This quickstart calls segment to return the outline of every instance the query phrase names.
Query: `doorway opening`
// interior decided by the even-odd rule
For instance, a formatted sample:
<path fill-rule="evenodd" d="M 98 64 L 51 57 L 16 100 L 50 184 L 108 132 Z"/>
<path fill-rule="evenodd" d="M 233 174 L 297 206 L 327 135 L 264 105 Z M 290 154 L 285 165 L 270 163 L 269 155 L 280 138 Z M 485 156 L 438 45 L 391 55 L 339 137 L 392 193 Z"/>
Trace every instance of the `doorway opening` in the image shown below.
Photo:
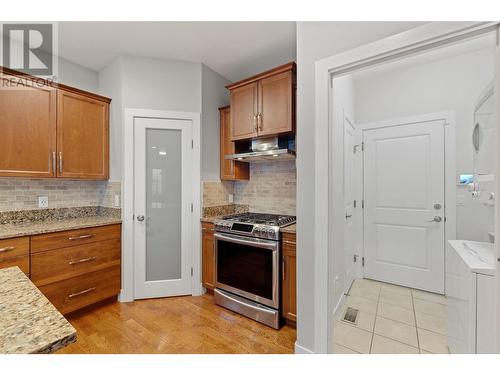
<path fill-rule="evenodd" d="M 465 297 L 456 291 L 468 287 L 457 284 L 458 272 L 450 259 L 468 242 L 479 257 L 489 254 L 491 267 L 496 269 L 494 241 L 497 152 L 494 90 L 496 33 L 487 33 L 467 40 L 339 75 L 333 75 L 330 109 L 334 127 L 333 136 L 343 135 L 333 143 L 343 150 L 331 155 L 330 165 L 342 170 L 342 189 L 334 190 L 333 232 L 340 233 L 330 254 L 332 267 L 329 296 L 333 310 L 331 346 L 333 352 L 384 353 L 461 353 L 478 352 L 478 329 L 474 327 L 479 317 L 462 310 L 461 305 L 480 307 L 477 295 Z M 482 353 L 496 351 L 496 337 L 483 337 Z M 357 324 L 350 324 L 342 319 L 347 309 L 359 309 Z M 334 202 L 342 202 L 343 212 L 341 218 Z M 490 323 L 489 331 L 496 331 L 496 324 Z M 495 300 L 495 292 L 491 290 L 489 298 Z M 497 283 L 492 276 L 487 282 Z"/>

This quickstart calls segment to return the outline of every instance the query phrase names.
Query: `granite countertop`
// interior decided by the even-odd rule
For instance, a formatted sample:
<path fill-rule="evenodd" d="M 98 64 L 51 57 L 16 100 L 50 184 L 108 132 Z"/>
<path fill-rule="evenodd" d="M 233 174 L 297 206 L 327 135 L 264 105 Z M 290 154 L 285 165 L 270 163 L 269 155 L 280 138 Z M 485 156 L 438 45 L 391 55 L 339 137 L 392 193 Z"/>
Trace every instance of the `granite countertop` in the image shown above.
<path fill-rule="evenodd" d="M 15 353 L 19 354 L 38 353 L 51 353 L 76 341 L 76 331 L 48 300 L 18 267 L 0 269 L 0 353 Z"/>
<path fill-rule="evenodd" d="M 292 224 L 290 225 L 282 228 L 279 230 L 283 233 L 291 233 L 295 234 L 296 232 L 296 224 Z"/>
<path fill-rule="evenodd" d="M 6 213 L 2 213 L 4 221 L 0 226 L 0 239 L 10 238 L 62 231 L 101 226 L 121 223 L 121 215 L 119 210 L 88 207 L 80 208 L 44 210 L 10 212 Z"/>
<path fill-rule="evenodd" d="M 111 216 L 102 215 L 102 216 L 85 217 L 56 220 L 50 220 L 17 224 L 6 224 L 0 225 L 0 239 L 10 238 L 48 233 L 92 227 L 121 223 L 121 219 Z"/>

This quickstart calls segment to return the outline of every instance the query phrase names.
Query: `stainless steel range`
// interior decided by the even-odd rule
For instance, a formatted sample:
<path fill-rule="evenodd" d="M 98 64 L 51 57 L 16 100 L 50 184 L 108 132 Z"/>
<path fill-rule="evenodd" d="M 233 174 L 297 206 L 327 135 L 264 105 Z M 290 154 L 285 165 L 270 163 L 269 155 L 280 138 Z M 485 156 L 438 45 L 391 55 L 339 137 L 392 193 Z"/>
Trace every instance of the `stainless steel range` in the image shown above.
<path fill-rule="evenodd" d="M 248 317 L 275 328 L 280 328 L 280 303 L 281 241 L 280 228 L 293 224 L 296 220 L 295 216 L 291 216 L 255 213 L 244 213 L 227 216 L 215 221 L 216 286 L 214 293 L 216 303 Z"/>

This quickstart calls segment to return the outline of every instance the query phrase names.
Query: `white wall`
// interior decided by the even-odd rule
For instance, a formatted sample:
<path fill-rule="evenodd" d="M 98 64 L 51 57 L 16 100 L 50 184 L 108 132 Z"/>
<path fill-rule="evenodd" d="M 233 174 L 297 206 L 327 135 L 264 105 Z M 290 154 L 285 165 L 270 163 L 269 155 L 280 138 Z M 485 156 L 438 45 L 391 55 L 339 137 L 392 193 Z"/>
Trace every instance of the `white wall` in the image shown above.
<path fill-rule="evenodd" d="M 201 64 L 196 63 L 127 56 L 123 56 L 99 72 L 99 93 L 112 97 L 110 121 L 111 144 L 110 180 L 122 180 L 123 172 L 123 108 L 138 108 L 175 111 L 202 112 L 202 103 Z"/>
<path fill-rule="evenodd" d="M 202 109 L 201 132 L 201 177 L 203 181 L 212 181 L 219 180 L 220 176 L 220 118 L 218 108 L 229 104 L 229 93 L 225 86 L 231 82 L 206 66 L 202 65 L 201 69 L 202 79 Z"/>
<path fill-rule="evenodd" d="M 122 178 L 123 142 L 123 107 L 122 72 L 122 68 L 121 59 L 117 59 L 98 73 L 99 94 L 112 98 L 110 106 L 110 180 L 119 182 Z"/>
<path fill-rule="evenodd" d="M 314 203 L 315 193 L 314 148 L 315 100 L 314 96 L 315 66 L 316 61 L 359 46 L 402 32 L 422 24 L 417 22 L 298 22 L 297 27 L 297 177 L 297 236 L 298 294 L 297 351 L 314 352 L 319 344 L 315 339 L 314 278 Z"/>
<path fill-rule="evenodd" d="M 471 137 L 474 124 L 474 107 L 480 94 L 493 79 L 494 48 L 489 48 L 421 65 L 400 68 L 396 65 L 394 69 L 365 77 L 355 79 L 356 116 L 358 124 L 400 117 L 452 110 L 455 111 L 456 123 L 457 174 L 468 174 L 473 172 L 473 149 Z M 494 221 L 494 210 L 471 198 L 466 188 L 457 187 L 457 201 L 462 202 L 457 207 L 457 238 L 483 241 L 488 238 L 487 232 L 493 231 Z"/>
<path fill-rule="evenodd" d="M 98 90 L 98 73 L 95 71 L 59 57 L 58 66 L 58 82 L 64 84 L 83 90 L 92 92 L 96 93 Z"/>

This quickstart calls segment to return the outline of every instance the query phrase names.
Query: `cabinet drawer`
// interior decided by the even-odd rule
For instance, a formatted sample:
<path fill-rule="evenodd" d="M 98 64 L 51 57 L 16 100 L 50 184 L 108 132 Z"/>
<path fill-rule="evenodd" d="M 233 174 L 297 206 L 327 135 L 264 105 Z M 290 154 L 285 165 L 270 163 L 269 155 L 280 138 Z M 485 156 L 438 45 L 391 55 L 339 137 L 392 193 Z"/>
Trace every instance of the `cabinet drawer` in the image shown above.
<path fill-rule="evenodd" d="M 62 314 L 66 314 L 110 297 L 117 295 L 120 291 L 120 266 L 113 267 L 90 273 L 40 287 L 39 289 Z"/>
<path fill-rule="evenodd" d="M 40 286 L 70 278 L 112 266 L 119 266 L 121 255 L 121 242 L 118 238 L 97 242 L 47 251 L 38 253 L 32 255 L 31 264 L 31 278 L 35 285 Z"/>
<path fill-rule="evenodd" d="M 112 225 L 74 230 L 38 235 L 31 238 L 31 250 L 32 254 L 38 252 L 61 248 L 102 241 L 110 239 L 119 239 L 121 236 L 121 227 L 118 223 L 117 225 Z"/>
<path fill-rule="evenodd" d="M 0 262 L 4 259 L 22 256 L 29 254 L 29 237 L 21 237 L 19 238 L 14 238 L 10 239 L 0 240 Z"/>
<path fill-rule="evenodd" d="M 25 256 L 20 256 L 11 258 L 1 259 L 0 260 L 0 269 L 5 268 L 16 266 L 18 266 L 25 274 L 29 276 L 30 270 L 30 263 L 29 256 L 27 255 Z"/>

